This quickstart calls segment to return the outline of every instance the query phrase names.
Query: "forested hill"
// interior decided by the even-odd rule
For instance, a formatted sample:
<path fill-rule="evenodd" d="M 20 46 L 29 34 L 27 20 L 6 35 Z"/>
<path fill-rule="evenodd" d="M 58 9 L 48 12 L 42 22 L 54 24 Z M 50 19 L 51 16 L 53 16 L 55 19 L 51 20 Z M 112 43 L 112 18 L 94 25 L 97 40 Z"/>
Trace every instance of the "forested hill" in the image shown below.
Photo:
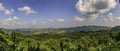
<path fill-rule="evenodd" d="M 30 31 L 30 30 L 34 31 L 38 30 L 36 31 L 41 30 L 41 31 L 44 30 L 61 30 L 74 31 L 91 31 L 104 30 L 109 30 L 113 27 L 101 26 L 79 26 L 77 27 L 62 28 L 29 28 L 17 29 L 6 29 L 2 28 L 2 30 L 7 31 L 15 30 L 18 31 L 22 30 L 23 31 Z"/>
<path fill-rule="evenodd" d="M 116 26 L 110 30 L 114 31 L 119 31 L 120 30 L 120 26 Z"/>
<path fill-rule="evenodd" d="M 120 30 L 120 26 L 111 27 L 103 26 L 80 26 L 78 27 L 63 28 L 36 28 L 38 29 L 32 28 L 30 28 L 26 29 L 28 28 L 24 29 L 26 28 L 22 29 L 1 29 L 4 31 L 9 33 L 10 32 L 15 30 L 16 31 L 23 34 L 41 34 L 45 33 L 54 34 L 60 34 L 64 33 L 68 34 L 72 32 L 86 31 L 95 31 L 106 30 L 117 31 L 118 30 L 119 31 Z"/>
<path fill-rule="evenodd" d="M 75 32 L 77 31 L 69 33 L 69 32 L 67 32 L 63 31 L 65 30 L 61 30 L 53 31 L 57 33 L 52 34 L 54 33 L 52 32 L 53 33 L 40 33 L 38 29 L 38 32 L 34 31 L 26 32 L 24 33 L 29 35 L 24 35 L 23 33 L 19 33 L 16 31 L 12 31 L 9 33 L 4 32 L 6 31 L 0 30 L 0 51 L 120 51 L 120 30 L 118 31 L 103 30 L 101 31 L 81 31 Z M 31 35 L 28 34 L 31 33 Z M 63 33 L 60 32 L 65 32 Z M 65 34 L 68 33 L 70 34 Z M 32 34 L 33 33 L 35 34 Z M 36 34 L 37 33 L 39 34 Z"/>
<path fill-rule="evenodd" d="M 79 27 L 74 27 L 66 28 L 66 30 L 70 30 L 77 31 L 92 31 L 105 30 L 110 30 L 111 28 L 112 27 L 102 26 L 83 26 Z"/>

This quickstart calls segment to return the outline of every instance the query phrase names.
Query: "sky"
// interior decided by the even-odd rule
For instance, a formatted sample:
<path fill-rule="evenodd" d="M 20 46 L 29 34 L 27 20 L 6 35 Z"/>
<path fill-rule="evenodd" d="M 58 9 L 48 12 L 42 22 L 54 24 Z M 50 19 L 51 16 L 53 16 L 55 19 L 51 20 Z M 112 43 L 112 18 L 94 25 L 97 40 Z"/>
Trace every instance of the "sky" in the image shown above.
<path fill-rule="evenodd" d="M 118 2 L 118 0 L 0 0 L 0 27 L 3 28 L 63 28 L 72 27 L 88 25 L 107 26 L 116 26 L 120 25 L 120 6 Z"/>

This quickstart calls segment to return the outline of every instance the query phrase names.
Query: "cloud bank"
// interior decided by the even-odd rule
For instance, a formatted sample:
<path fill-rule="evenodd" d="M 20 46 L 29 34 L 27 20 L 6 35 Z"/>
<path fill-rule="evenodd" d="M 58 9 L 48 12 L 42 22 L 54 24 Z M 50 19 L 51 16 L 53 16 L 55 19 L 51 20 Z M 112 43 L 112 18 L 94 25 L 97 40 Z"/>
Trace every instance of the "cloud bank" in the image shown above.
<path fill-rule="evenodd" d="M 107 25 L 105 26 L 113 26 L 120 25 L 120 17 L 115 17 L 114 18 L 113 13 L 109 13 L 108 16 L 103 19 L 105 24 Z"/>
<path fill-rule="evenodd" d="M 84 17 L 91 18 L 95 18 L 99 16 L 99 15 L 107 12 L 116 7 L 117 4 L 115 0 L 79 0 L 76 5 L 76 7 L 78 10 L 80 12 L 86 16 Z"/>
<path fill-rule="evenodd" d="M 20 24 L 19 22 L 19 18 L 15 16 L 14 17 L 10 17 L 1 21 L 1 25 L 2 24 L 5 26 L 16 26 Z"/>
<path fill-rule="evenodd" d="M 79 17 L 75 16 L 73 20 L 76 22 L 82 22 L 86 19 Z"/>
<path fill-rule="evenodd" d="M 61 19 L 56 19 L 57 22 L 64 22 L 66 20 L 59 18 Z"/>

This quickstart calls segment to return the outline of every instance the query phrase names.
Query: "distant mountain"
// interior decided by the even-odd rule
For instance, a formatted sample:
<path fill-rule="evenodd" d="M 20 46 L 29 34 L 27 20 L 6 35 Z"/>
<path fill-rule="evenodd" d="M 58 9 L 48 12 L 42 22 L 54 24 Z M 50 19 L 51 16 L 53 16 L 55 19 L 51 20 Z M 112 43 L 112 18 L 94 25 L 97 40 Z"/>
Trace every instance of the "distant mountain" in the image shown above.
<path fill-rule="evenodd" d="M 10 32 L 14 30 L 18 32 L 26 33 L 27 31 L 27 33 L 38 32 L 58 32 L 64 30 L 67 32 L 81 31 L 92 31 L 105 30 L 110 30 L 111 28 L 112 27 L 102 26 L 79 26 L 81 27 L 77 27 L 63 28 L 42 28 L 32 29 L 30 28 L 26 29 L 28 28 L 24 29 L 1 29 L 4 30 L 6 32 Z"/>
<path fill-rule="evenodd" d="M 83 26 L 79 27 L 76 27 L 66 28 L 66 30 L 70 30 L 77 31 L 91 31 L 104 30 L 110 30 L 111 28 L 112 27 L 102 26 Z"/>
<path fill-rule="evenodd" d="M 12 29 L 10 29 L 0 28 L 2 30 L 5 32 L 10 32 L 14 30 Z"/>
<path fill-rule="evenodd" d="M 116 31 L 120 30 L 120 26 L 116 26 L 111 29 L 112 31 Z"/>

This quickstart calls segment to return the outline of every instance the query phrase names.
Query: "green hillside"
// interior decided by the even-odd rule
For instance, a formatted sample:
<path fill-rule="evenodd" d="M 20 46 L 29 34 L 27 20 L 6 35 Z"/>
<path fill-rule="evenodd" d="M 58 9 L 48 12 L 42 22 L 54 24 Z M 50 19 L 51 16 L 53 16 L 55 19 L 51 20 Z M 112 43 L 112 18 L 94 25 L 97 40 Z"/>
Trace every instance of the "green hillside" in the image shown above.
<path fill-rule="evenodd" d="M 111 30 L 115 31 L 119 31 L 120 30 L 120 26 L 116 26 L 111 29 Z"/>
<path fill-rule="evenodd" d="M 0 51 L 120 51 L 120 31 L 103 30 L 93 31 L 79 31 L 71 32 L 67 33 L 67 31 L 65 31 L 61 33 L 57 34 L 59 33 L 56 34 L 55 32 L 54 34 L 50 33 L 32 34 L 27 34 L 27 33 L 25 34 L 19 33 L 16 31 L 12 31 L 8 33 L 3 31 L 0 28 Z M 33 31 L 32 33 L 37 33 Z M 57 32 L 59 32 L 58 29 Z"/>

